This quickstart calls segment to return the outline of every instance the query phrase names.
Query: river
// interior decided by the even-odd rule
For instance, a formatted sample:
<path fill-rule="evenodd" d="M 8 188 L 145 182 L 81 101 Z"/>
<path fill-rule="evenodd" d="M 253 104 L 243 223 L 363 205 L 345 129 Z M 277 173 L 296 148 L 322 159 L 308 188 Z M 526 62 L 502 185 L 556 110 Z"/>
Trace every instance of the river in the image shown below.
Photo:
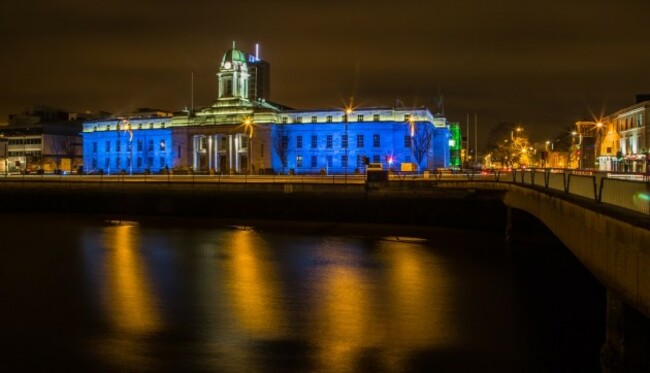
<path fill-rule="evenodd" d="M 5 370 L 162 371 L 265 372 L 392 372 L 396 371 L 499 372 L 597 371 L 604 334 L 604 290 L 558 241 L 545 234 L 520 233 L 511 247 L 505 249 L 502 232 L 432 228 L 405 235 L 404 228 L 315 226 L 288 223 L 275 225 L 175 220 L 119 220 L 96 217 L 32 215 L 0 215 L 1 355 Z"/>

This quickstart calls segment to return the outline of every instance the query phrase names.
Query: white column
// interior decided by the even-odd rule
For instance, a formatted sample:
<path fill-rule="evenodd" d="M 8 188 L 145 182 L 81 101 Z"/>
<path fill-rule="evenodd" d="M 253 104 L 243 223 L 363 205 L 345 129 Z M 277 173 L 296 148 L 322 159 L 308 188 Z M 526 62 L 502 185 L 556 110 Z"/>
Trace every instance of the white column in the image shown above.
<path fill-rule="evenodd" d="M 235 164 L 236 172 L 241 172 L 240 158 L 241 140 L 241 134 L 236 134 L 235 137 Z"/>
<path fill-rule="evenodd" d="M 213 150 L 212 154 L 213 160 L 213 167 L 217 172 L 219 169 L 219 136 L 217 135 L 212 135 L 211 138 L 212 136 L 213 147 L 212 145 Z"/>
<path fill-rule="evenodd" d="M 208 163 L 208 170 L 212 169 L 213 167 L 213 149 L 214 151 L 213 142 L 213 136 L 209 135 L 211 136 L 207 136 L 207 152 L 206 156 Z"/>
<path fill-rule="evenodd" d="M 233 155 L 234 147 L 234 140 L 233 135 L 228 135 L 228 147 L 227 151 L 228 157 L 228 161 L 229 169 L 232 170 L 234 169 L 234 159 Z"/>
<path fill-rule="evenodd" d="M 192 158 L 192 168 L 195 170 L 199 169 L 198 168 L 198 136 L 193 136 Z"/>

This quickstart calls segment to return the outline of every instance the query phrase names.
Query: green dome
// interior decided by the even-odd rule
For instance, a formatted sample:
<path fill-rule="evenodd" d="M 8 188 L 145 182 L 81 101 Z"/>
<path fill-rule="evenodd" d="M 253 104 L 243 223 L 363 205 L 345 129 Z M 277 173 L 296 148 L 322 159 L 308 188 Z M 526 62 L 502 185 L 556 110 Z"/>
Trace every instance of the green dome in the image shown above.
<path fill-rule="evenodd" d="M 246 62 L 246 58 L 245 54 L 241 51 L 234 48 L 231 48 L 224 54 L 221 65 L 223 67 L 226 62 L 230 62 L 233 66 L 240 64 L 245 64 Z"/>

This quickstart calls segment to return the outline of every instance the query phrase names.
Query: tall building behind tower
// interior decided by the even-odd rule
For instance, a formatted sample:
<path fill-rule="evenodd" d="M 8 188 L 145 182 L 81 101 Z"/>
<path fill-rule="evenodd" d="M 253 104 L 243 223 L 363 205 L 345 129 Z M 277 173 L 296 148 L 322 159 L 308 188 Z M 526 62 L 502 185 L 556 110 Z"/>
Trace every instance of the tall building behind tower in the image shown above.
<path fill-rule="evenodd" d="M 256 44 L 255 54 L 247 54 L 247 60 L 249 76 L 248 84 L 249 100 L 254 101 L 261 99 L 266 101 L 270 100 L 270 64 L 266 61 L 259 58 L 259 44 Z"/>

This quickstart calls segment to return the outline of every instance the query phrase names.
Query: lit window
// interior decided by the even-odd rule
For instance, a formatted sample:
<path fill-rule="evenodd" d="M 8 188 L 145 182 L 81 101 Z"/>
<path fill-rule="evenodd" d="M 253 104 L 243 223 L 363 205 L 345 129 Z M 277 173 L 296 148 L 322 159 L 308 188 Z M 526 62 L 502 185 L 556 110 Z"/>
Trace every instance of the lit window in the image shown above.
<path fill-rule="evenodd" d="M 298 155 L 296 158 L 296 166 L 297 168 L 301 168 L 302 167 L 303 157 L 302 155 Z"/>
<path fill-rule="evenodd" d="M 160 144 L 159 149 L 160 151 L 164 151 L 166 148 L 166 143 L 164 139 L 162 139 L 161 141 L 160 139 Z"/>

